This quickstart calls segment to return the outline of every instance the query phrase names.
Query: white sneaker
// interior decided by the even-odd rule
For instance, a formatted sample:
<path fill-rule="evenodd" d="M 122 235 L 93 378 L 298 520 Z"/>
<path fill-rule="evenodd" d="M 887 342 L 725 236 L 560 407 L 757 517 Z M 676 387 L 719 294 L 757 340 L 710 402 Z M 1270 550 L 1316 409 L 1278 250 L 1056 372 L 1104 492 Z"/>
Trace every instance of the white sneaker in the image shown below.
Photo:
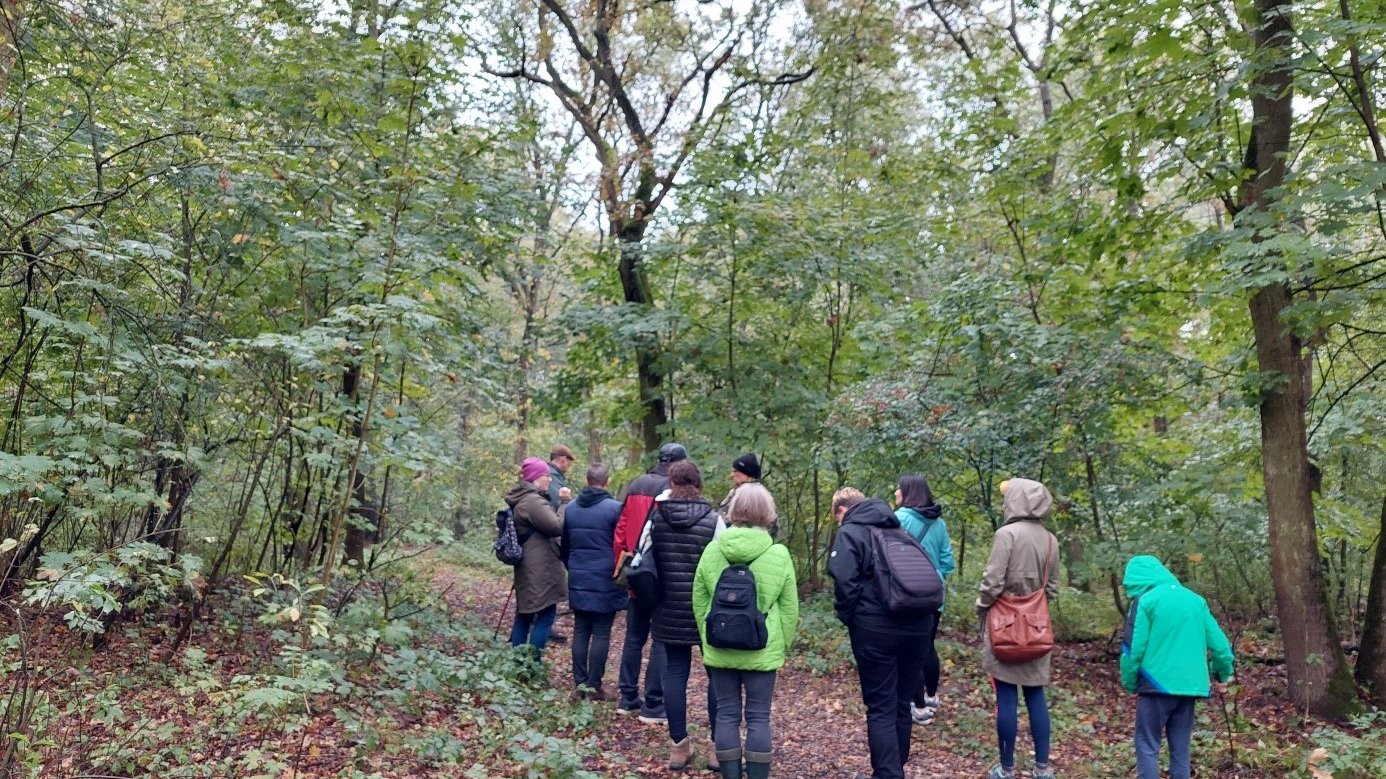
<path fill-rule="evenodd" d="M 936 694 L 935 696 L 925 696 L 925 701 L 924 708 L 932 709 L 936 711 L 940 707 L 939 698 Z"/>
<path fill-rule="evenodd" d="M 924 725 L 929 724 L 934 720 L 936 709 L 928 706 L 922 708 L 918 707 L 911 703 L 911 717 L 914 723 Z"/>

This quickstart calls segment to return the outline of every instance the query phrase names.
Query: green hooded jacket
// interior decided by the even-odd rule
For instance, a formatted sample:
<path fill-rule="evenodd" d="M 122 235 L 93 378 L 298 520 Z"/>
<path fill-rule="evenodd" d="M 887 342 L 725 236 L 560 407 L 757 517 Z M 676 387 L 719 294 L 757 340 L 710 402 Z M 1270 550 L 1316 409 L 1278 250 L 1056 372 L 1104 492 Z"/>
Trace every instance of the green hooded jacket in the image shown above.
<path fill-rule="evenodd" d="M 692 597 L 694 616 L 702 641 L 703 663 L 709 667 L 754 671 L 774 671 L 783 666 L 798 626 L 799 608 L 795 570 L 787 547 L 774 543 L 767 530 L 748 527 L 731 527 L 705 547 L 695 573 Z M 734 564 L 748 564 L 755 580 L 758 609 L 767 616 L 767 646 L 760 650 L 733 650 L 708 646 L 706 639 L 706 623 L 719 577 L 725 568 Z"/>
<path fill-rule="evenodd" d="M 1212 653 L 1212 670 L 1219 681 L 1227 681 L 1234 674 L 1234 658 L 1228 639 L 1211 614 L 1204 599 L 1186 587 L 1154 556 L 1134 556 L 1127 564 L 1123 583 L 1132 599 L 1128 612 L 1120 666 L 1123 686 L 1130 692 L 1207 698 L 1210 694 L 1208 652 Z"/>

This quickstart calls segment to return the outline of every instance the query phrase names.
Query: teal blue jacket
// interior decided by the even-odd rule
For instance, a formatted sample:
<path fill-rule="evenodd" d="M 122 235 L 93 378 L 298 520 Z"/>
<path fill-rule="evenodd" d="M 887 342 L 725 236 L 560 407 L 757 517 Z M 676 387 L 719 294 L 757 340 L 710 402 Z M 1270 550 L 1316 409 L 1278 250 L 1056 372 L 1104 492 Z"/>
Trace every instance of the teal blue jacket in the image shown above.
<path fill-rule="evenodd" d="M 945 584 L 945 599 L 947 578 L 954 572 L 956 567 L 946 524 L 942 518 L 930 519 L 914 509 L 902 506 L 896 509 L 895 514 L 902 527 L 919 542 Z"/>
<path fill-rule="evenodd" d="M 1211 651 L 1213 671 L 1219 681 L 1227 681 L 1234 674 L 1234 656 L 1228 640 L 1209 610 L 1204 599 L 1181 584 L 1177 578 L 1153 556 L 1135 556 L 1127 564 L 1123 583 L 1132 599 L 1129 607 L 1120 663 L 1123 687 L 1134 693 L 1200 697 L 1210 696 L 1209 655 Z"/>

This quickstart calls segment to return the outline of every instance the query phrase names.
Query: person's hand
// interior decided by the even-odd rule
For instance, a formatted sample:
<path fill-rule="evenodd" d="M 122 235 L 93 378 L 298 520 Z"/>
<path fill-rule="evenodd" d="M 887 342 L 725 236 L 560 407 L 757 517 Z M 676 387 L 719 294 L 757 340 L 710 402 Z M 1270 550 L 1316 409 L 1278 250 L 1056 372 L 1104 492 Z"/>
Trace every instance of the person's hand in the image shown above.
<path fill-rule="evenodd" d="M 560 502 L 565 502 L 571 500 L 572 494 L 571 489 L 565 486 L 560 488 L 559 493 Z"/>
<path fill-rule="evenodd" d="M 1212 685 L 1214 691 L 1219 695 L 1226 695 L 1228 691 L 1228 684 L 1234 681 L 1231 677 L 1226 682 L 1217 682 Z"/>

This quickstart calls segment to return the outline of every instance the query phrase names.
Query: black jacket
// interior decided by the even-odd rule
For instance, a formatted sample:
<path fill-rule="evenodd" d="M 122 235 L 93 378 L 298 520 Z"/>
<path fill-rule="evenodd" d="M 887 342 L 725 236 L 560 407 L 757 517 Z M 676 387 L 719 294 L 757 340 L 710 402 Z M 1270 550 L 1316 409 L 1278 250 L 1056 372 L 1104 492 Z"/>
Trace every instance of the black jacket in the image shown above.
<path fill-rule="evenodd" d="M 636 478 L 628 487 L 626 491 L 626 496 L 635 495 L 646 495 L 654 498 L 669 488 L 668 470 L 671 464 L 667 463 L 659 463 L 648 472 Z"/>
<path fill-rule="evenodd" d="M 896 634 L 921 634 L 927 631 L 930 617 L 903 619 L 888 613 L 876 583 L 870 527 L 891 528 L 900 527 L 899 521 L 883 500 L 869 499 L 851 508 L 845 516 L 832 547 L 827 566 L 829 575 L 834 579 L 834 606 L 837 616 L 844 624 L 872 631 Z"/>
<path fill-rule="evenodd" d="M 704 548 L 712 541 L 722 523 L 720 517 L 707 501 L 700 498 L 692 501 L 673 500 L 657 502 L 652 513 L 652 544 L 663 598 L 657 607 L 651 623 L 652 634 L 656 640 L 675 645 L 696 645 L 701 641 L 692 607 L 692 591 L 696 570 Z"/>

